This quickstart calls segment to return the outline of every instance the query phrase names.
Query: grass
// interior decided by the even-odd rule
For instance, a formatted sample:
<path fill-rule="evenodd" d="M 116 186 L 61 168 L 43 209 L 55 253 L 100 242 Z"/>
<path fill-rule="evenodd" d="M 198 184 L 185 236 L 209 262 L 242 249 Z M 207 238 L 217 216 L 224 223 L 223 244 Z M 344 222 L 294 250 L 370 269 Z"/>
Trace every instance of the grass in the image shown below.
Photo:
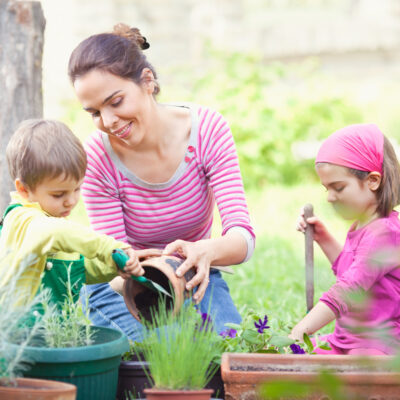
<path fill-rule="evenodd" d="M 157 310 L 152 310 L 152 322 L 145 322 L 145 338 L 139 346 L 135 346 L 138 358 L 146 360 L 149 364 L 150 373 L 148 377 L 155 388 L 171 390 L 199 390 L 204 388 L 215 373 L 219 365 L 210 365 L 216 355 L 221 355 L 217 348 L 219 341 L 212 329 L 206 315 L 201 315 L 191 303 L 182 308 L 176 316 L 166 307 L 165 300 L 161 299 Z"/>

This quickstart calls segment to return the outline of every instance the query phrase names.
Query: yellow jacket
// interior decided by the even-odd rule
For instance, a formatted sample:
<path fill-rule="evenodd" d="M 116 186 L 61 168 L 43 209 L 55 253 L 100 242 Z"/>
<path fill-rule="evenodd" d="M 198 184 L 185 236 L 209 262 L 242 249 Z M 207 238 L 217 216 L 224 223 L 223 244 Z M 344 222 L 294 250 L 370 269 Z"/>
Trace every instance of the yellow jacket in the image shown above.
<path fill-rule="evenodd" d="M 114 249 L 130 247 L 128 245 L 106 235 L 96 233 L 86 226 L 62 218 L 52 217 L 43 210 L 38 203 L 29 202 L 15 192 L 11 192 L 12 203 L 20 203 L 24 207 L 16 207 L 9 212 L 4 221 L 0 237 L 0 287 L 7 285 L 15 274 L 21 274 L 17 285 L 18 291 L 27 299 L 21 301 L 28 301 L 33 298 L 39 288 L 47 257 L 66 259 L 79 259 L 79 253 L 85 256 L 86 284 L 109 282 L 117 275 L 117 268 L 111 256 Z M 62 253 L 73 253 L 67 255 Z"/>

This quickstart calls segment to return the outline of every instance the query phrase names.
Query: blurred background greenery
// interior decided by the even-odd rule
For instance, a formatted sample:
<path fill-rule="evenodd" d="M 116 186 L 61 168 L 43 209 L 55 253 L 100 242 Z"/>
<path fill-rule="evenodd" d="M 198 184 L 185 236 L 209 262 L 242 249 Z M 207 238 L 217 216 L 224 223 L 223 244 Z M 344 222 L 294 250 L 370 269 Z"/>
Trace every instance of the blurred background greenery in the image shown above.
<path fill-rule="evenodd" d="M 226 277 L 234 299 L 243 314 L 250 308 L 291 324 L 302 317 L 306 311 L 304 280 L 304 236 L 294 230 L 300 207 L 307 202 L 313 203 L 317 214 L 323 218 L 336 236 L 343 241 L 349 224 L 337 218 L 325 198 L 325 191 L 318 181 L 313 164 L 320 141 L 334 131 L 351 123 L 376 122 L 395 145 L 400 140 L 399 93 L 400 42 L 397 38 L 400 25 L 399 11 L 392 0 L 384 0 L 378 5 L 370 0 L 330 2 L 287 1 L 283 2 L 248 0 L 229 3 L 241 6 L 244 13 L 239 25 L 248 29 L 237 34 L 250 45 L 233 46 L 231 37 L 226 37 L 226 24 L 219 35 L 218 23 L 224 21 L 227 2 L 219 1 L 220 9 L 215 17 L 214 36 L 201 34 L 212 29 L 206 24 L 193 34 L 202 49 L 195 54 L 182 52 L 167 58 L 169 46 L 176 46 L 176 39 L 162 39 L 166 47 L 162 51 L 157 48 L 149 56 L 160 76 L 161 91 L 159 102 L 192 102 L 211 106 L 223 114 L 230 124 L 236 143 L 251 217 L 257 236 L 256 250 L 252 259 L 244 265 L 235 267 L 236 274 Z M 92 122 L 68 90 L 56 98 L 52 95 L 50 82 L 56 80 L 49 63 L 45 64 L 45 112 L 48 116 L 61 118 L 83 141 L 93 130 Z M 316 300 L 334 281 L 329 264 L 320 251 L 316 249 L 315 272 Z M 161 37 L 151 18 L 143 19 L 136 16 L 133 20 L 107 18 L 109 25 L 122 21 L 147 29 L 144 33 L 152 45 Z M 54 33 L 56 10 L 53 2 L 43 0 L 44 11 L 48 13 L 49 30 Z M 71 217 L 87 224 L 87 219 L 82 202 Z M 194 2 L 173 0 L 173 5 L 192 10 Z M 218 236 L 221 230 L 219 218 L 216 212 L 213 235 Z M 150 6 L 164 4 L 157 1 L 149 1 L 149 14 L 155 19 L 156 9 Z M 91 34 L 103 31 L 101 23 L 90 23 Z M 173 17 L 164 21 L 166 31 L 175 29 Z M 98 3 L 115 3 L 128 8 L 128 2 L 122 0 Z M 185 23 L 182 19 L 182 35 L 178 39 L 185 43 Z M 86 31 L 78 34 L 74 45 L 87 36 Z M 282 42 L 275 43 L 274 30 L 282 35 Z M 52 43 L 51 39 L 44 61 L 50 57 Z M 258 13 L 264 17 L 252 26 Z M 303 32 L 311 26 L 311 34 L 305 37 Z M 272 35 L 261 30 L 267 24 Z M 326 31 L 325 24 L 331 22 L 331 31 Z M 289 27 L 286 31 L 279 25 L 280 21 Z M 254 9 L 246 14 L 250 2 Z M 382 5 L 389 7 L 383 14 Z M 332 324 L 323 331 L 332 330 Z"/>

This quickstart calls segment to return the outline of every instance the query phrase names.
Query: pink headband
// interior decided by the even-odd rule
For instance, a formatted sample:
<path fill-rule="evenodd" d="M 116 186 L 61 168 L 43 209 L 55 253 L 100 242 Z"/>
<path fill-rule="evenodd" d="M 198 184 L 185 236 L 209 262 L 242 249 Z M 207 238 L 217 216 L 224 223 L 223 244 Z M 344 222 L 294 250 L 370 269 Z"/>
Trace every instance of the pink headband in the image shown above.
<path fill-rule="evenodd" d="M 368 172 L 376 171 L 382 173 L 384 140 L 384 136 L 377 126 L 373 124 L 354 124 L 346 127 L 335 132 L 326 139 L 322 144 L 316 158 L 316 163 L 325 162 L 342 166 Z"/>

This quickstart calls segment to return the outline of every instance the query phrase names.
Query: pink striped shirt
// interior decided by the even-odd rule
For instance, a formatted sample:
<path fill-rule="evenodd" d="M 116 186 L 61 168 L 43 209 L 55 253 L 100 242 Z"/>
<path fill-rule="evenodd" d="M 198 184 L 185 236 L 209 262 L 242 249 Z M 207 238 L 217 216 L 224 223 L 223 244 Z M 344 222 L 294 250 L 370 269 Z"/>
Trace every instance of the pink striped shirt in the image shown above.
<path fill-rule="evenodd" d="M 172 177 L 166 183 L 148 183 L 136 176 L 125 166 L 112 149 L 107 134 L 98 131 L 91 135 L 85 145 L 88 158 L 88 166 L 82 190 L 87 212 L 92 226 L 96 231 L 110 235 L 117 239 L 129 243 L 135 249 L 151 248 L 163 248 L 169 243 L 178 239 L 193 241 L 210 238 L 215 202 L 220 212 L 223 230 L 222 234 L 233 228 L 238 229 L 246 239 L 248 244 L 248 259 L 254 247 L 255 235 L 250 222 L 235 145 L 230 128 L 224 118 L 218 113 L 208 108 L 191 104 L 180 106 L 189 108 L 191 112 L 192 126 L 186 154 Z"/>

